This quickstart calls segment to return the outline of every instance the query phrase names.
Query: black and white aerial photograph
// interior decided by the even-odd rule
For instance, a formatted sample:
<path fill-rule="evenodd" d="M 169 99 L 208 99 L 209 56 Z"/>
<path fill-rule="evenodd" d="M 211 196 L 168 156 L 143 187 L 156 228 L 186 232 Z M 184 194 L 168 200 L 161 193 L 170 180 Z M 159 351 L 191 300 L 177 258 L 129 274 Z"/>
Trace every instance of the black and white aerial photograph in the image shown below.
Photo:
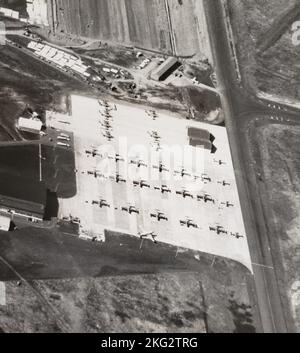
<path fill-rule="evenodd" d="M 124 351 L 136 350 L 143 345 L 148 348 L 199 348 L 202 334 L 300 333 L 300 0 L 0 0 L 0 333 L 56 333 L 97 334 L 99 348 L 120 348 Z M 137 334 L 162 338 L 138 341 Z M 114 334 L 134 335 L 128 340 L 114 338 Z M 101 336 L 110 334 L 110 338 L 101 341 Z M 184 338 L 171 341 L 171 335 Z"/>

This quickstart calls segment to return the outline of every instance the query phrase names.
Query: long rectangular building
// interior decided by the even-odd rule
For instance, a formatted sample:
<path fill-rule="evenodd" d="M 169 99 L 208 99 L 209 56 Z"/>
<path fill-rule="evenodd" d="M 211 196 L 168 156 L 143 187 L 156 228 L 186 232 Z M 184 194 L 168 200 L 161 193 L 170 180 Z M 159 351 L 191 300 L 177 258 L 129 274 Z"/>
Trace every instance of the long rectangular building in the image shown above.
<path fill-rule="evenodd" d="M 178 58 L 173 57 L 169 57 L 166 61 L 161 64 L 158 68 L 153 71 L 151 75 L 152 79 L 157 81 L 161 81 L 165 79 L 174 71 L 180 66 L 180 64 L 177 59 Z"/>

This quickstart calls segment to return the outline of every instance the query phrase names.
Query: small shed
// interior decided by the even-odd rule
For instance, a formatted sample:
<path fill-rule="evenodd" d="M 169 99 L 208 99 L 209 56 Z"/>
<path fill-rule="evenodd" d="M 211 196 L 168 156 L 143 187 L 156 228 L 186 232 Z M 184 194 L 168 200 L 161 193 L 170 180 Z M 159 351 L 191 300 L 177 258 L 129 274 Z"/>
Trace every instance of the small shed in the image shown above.
<path fill-rule="evenodd" d="M 18 125 L 17 126 L 19 130 L 28 132 L 36 134 L 38 134 L 41 132 L 43 125 L 43 123 L 38 119 L 28 119 L 21 117 L 20 117 L 18 121 Z"/>
<path fill-rule="evenodd" d="M 11 220 L 9 216 L 1 215 L 0 216 L 0 231 L 7 231 L 5 232 L 9 231 L 11 223 Z"/>
<path fill-rule="evenodd" d="M 188 127 L 188 134 L 190 145 L 194 147 L 201 147 L 207 150 L 213 151 L 212 150 L 212 146 L 213 148 L 212 142 L 214 138 L 210 133 L 209 131 L 205 129 L 201 129 L 193 127 Z"/>

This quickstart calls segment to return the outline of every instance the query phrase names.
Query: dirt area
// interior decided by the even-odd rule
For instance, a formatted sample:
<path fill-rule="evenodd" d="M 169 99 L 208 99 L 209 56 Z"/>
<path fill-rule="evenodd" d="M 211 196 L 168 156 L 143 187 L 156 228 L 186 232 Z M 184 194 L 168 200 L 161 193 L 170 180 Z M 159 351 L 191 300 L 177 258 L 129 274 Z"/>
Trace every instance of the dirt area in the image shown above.
<path fill-rule="evenodd" d="M 253 141 L 253 150 L 260 154 L 260 178 L 263 183 L 260 189 L 268 223 L 269 232 L 272 234 L 271 241 L 277 250 L 273 260 L 275 262 L 280 280 L 282 297 L 287 299 L 285 305 L 287 305 L 286 312 L 290 312 L 293 318 L 295 327 L 298 332 L 300 331 L 300 288 L 299 284 L 300 272 L 300 201 L 300 189 L 299 185 L 300 173 L 300 152 L 298 147 L 298 143 L 300 135 L 300 126 L 269 124 L 254 130 L 255 137 Z M 258 148 L 254 148 L 254 144 L 257 144 Z M 259 146 L 256 141 L 260 141 Z"/>
<path fill-rule="evenodd" d="M 214 85 L 212 81 L 213 68 L 211 66 L 208 62 L 192 62 L 186 61 L 184 67 L 184 75 L 192 80 L 194 77 L 198 80 L 197 81 L 208 86 L 213 87 L 214 87 Z"/>
<path fill-rule="evenodd" d="M 186 100 L 187 105 L 192 109 L 194 116 L 197 121 L 204 121 L 213 123 L 218 124 L 222 123 L 224 117 L 223 113 L 221 109 L 221 104 L 219 95 L 207 90 L 204 90 L 200 88 L 190 86 L 182 89 L 183 96 Z"/>
<path fill-rule="evenodd" d="M 300 46 L 293 45 L 292 40 L 292 24 L 296 21 L 300 19 L 299 5 L 296 0 L 289 0 L 288 4 L 282 0 L 229 0 L 230 12 L 242 72 L 249 85 L 255 89 L 294 101 L 300 99 L 299 83 L 300 79 L 300 69 L 298 64 L 298 60 L 300 53 Z"/>
<path fill-rule="evenodd" d="M 258 87 L 261 91 L 273 94 L 278 96 L 283 95 L 288 98 L 295 98 L 300 101 L 300 67 L 298 63 L 300 55 L 300 46 L 293 46 L 291 39 L 291 32 L 289 31 L 278 40 L 274 46 L 264 52 L 258 60 L 259 60 L 260 65 L 255 76 Z"/>
<path fill-rule="evenodd" d="M 90 49 L 86 49 L 88 50 L 78 48 L 78 49 L 74 48 L 74 51 L 82 55 L 87 55 L 93 58 L 97 58 L 115 65 L 121 66 L 125 68 L 131 68 L 138 65 L 142 61 L 136 57 L 137 51 L 130 50 L 120 46 L 101 45 L 101 47 Z"/>
<path fill-rule="evenodd" d="M 89 278 L 49 281 L 34 281 L 27 284 L 23 282 L 21 286 L 14 282 L 6 282 L 6 297 L 7 305 L 0 307 L 0 328 L 5 332 L 59 332 L 63 331 L 76 332 L 179 332 L 254 332 L 256 323 L 253 317 L 253 309 L 248 298 L 247 289 L 253 284 L 232 264 L 227 267 L 222 263 L 220 268 L 216 260 L 215 267 L 207 266 L 201 273 L 169 274 L 106 278 L 97 279 Z"/>

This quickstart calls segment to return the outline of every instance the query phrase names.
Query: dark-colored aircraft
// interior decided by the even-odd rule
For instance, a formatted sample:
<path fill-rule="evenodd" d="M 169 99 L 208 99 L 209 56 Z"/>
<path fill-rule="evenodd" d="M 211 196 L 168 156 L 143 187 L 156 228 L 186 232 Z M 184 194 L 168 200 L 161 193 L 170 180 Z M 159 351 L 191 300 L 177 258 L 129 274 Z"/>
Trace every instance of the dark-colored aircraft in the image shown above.
<path fill-rule="evenodd" d="M 236 239 L 243 238 L 244 238 L 244 236 L 238 233 L 239 232 L 233 233 L 231 231 L 230 235 L 231 234 L 232 237 L 233 235 Z"/>
<path fill-rule="evenodd" d="M 202 200 L 206 203 L 208 202 L 212 202 L 214 205 L 215 201 L 209 194 L 205 194 L 203 195 L 197 195 L 197 199 L 198 201 Z"/>
<path fill-rule="evenodd" d="M 210 231 L 214 231 L 215 232 L 219 235 L 220 234 L 225 234 L 225 235 L 229 233 L 223 228 L 225 227 L 218 225 L 216 226 L 210 226 L 209 229 Z"/>
<path fill-rule="evenodd" d="M 198 224 L 197 224 L 191 219 L 188 219 L 184 220 L 180 220 L 180 225 L 183 226 L 187 226 L 189 228 L 199 228 Z"/>
<path fill-rule="evenodd" d="M 127 207 L 122 207 L 122 211 L 124 211 L 130 214 L 134 213 L 136 214 L 140 214 L 139 210 L 134 206 L 131 206 Z"/>
<path fill-rule="evenodd" d="M 162 212 L 160 211 L 156 211 L 158 212 L 152 212 L 150 215 L 151 218 L 155 218 L 159 221 L 164 220 L 164 221 L 168 221 L 168 217 Z"/>
<path fill-rule="evenodd" d="M 184 189 L 181 191 L 176 191 L 177 196 L 178 195 L 182 195 L 184 197 L 182 198 L 186 198 L 188 197 L 192 199 L 195 197 L 188 191 Z"/>

